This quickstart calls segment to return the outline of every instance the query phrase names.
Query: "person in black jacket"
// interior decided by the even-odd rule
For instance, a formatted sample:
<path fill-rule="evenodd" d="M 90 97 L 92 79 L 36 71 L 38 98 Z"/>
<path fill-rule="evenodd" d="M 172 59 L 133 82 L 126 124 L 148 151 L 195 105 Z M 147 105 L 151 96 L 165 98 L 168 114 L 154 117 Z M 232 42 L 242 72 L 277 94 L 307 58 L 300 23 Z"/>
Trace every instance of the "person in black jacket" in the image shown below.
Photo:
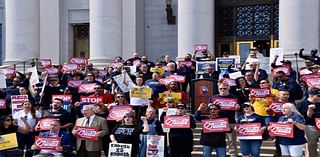
<path fill-rule="evenodd" d="M 179 104 L 175 107 L 177 107 L 177 111 L 176 116 L 190 116 L 190 127 L 188 128 L 171 128 L 169 134 L 169 143 L 171 150 L 171 157 L 191 157 L 191 153 L 193 150 L 193 135 L 192 128 L 194 128 L 197 126 L 193 117 L 189 115 L 186 115 L 186 105 L 184 104 Z M 163 124 L 164 121 L 164 117 L 166 116 L 166 112 L 165 109 L 160 118 L 160 120 Z"/>
<path fill-rule="evenodd" d="M 225 157 L 226 155 L 226 132 L 216 132 L 204 133 L 203 129 L 201 133 L 200 144 L 203 145 L 203 157 L 211 157 L 212 149 L 215 148 L 217 156 L 218 157 Z M 202 103 L 198 109 L 195 113 L 195 119 L 199 121 L 206 119 L 216 119 L 221 118 L 219 114 L 221 109 L 221 107 L 219 105 L 210 103 L 208 104 L 208 108 L 206 104 Z M 210 115 L 206 117 L 202 116 L 202 110 L 205 110 L 203 109 L 208 109 L 210 113 Z"/>
<path fill-rule="evenodd" d="M 302 49 L 304 48 L 300 49 L 299 53 L 299 57 L 306 60 L 310 60 L 310 61 L 314 62 L 314 64 L 320 65 L 320 57 L 316 56 L 316 55 L 318 51 L 317 49 L 312 49 L 311 52 L 311 56 L 309 56 L 303 55 L 303 53 L 304 49 Z"/>

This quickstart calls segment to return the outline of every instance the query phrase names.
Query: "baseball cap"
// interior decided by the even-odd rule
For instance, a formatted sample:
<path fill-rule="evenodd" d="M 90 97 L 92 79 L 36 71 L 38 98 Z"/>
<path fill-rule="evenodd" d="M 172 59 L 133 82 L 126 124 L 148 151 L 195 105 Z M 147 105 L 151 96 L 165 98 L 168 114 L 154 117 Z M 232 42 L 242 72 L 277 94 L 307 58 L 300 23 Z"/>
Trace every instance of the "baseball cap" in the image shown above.
<path fill-rule="evenodd" d="M 309 93 L 308 91 L 309 95 L 320 95 L 320 89 L 316 89 L 318 88 L 309 90 Z"/>
<path fill-rule="evenodd" d="M 186 108 L 186 105 L 184 104 L 178 104 L 177 103 L 176 108 Z"/>
<path fill-rule="evenodd" d="M 291 66 L 291 61 L 287 60 L 282 60 L 284 61 L 280 61 L 281 63 L 286 64 L 290 64 Z"/>

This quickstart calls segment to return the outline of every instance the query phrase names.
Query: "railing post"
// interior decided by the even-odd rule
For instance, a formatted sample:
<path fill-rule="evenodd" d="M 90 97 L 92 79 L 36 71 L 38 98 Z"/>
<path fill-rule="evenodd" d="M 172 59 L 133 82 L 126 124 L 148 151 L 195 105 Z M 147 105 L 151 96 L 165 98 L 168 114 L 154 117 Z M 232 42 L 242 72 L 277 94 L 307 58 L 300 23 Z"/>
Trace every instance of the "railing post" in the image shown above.
<path fill-rule="evenodd" d="M 25 74 L 25 66 L 26 62 L 27 61 L 23 62 L 23 74 Z"/>

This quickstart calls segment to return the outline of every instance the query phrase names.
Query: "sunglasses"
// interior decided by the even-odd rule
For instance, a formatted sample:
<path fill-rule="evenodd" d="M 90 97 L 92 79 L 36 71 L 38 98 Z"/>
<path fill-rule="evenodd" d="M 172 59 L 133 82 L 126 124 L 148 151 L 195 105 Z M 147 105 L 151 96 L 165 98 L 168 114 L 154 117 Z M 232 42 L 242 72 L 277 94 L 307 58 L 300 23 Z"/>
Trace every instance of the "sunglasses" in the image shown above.
<path fill-rule="evenodd" d="M 219 88 L 219 90 L 226 90 L 228 88 Z"/>
<path fill-rule="evenodd" d="M 5 121 L 13 121 L 13 119 L 5 119 Z"/>
<path fill-rule="evenodd" d="M 117 96 L 117 98 L 124 98 L 124 96 Z"/>
<path fill-rule="evenodd" d="M 130 115 L 127 115 L 122 118 L 128 118 L 129 119 L 134 118 Z"/>

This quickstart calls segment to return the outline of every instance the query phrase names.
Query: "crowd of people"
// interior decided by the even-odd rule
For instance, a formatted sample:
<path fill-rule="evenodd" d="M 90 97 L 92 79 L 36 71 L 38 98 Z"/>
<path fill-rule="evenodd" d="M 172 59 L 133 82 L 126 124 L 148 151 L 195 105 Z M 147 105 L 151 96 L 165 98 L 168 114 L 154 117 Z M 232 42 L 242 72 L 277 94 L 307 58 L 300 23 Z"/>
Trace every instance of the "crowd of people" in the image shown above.
<path fill-rule="evenodd" d="M 311 56 L 303 54 L 303 48 L 298 55 L 305 60 L 305 66 L 297 72 L 291 66 L 291 61 L 287 60 L 281 61 L 282 65 L 276 64 L 278 57 L 271 63 L 272 71 L 269 75 L 266 70 L 260 68 L 259 55 L 259 49 L 251 49 L 248 59 L 241 65 L 229 64 L 227 69 L 221 69 L 218 63 L 216 67 L 209 64 L 203 67 L 203 72 L 199 73 L 196 68 L 197 62 L 205 62 L 214 60 L 214 56 L 206 50 L 197 51 L 193 54 L 186 54 L 185 58 L 175 61 L 167 54 L 161 61 L 154 63 L 148 60 L 147 56 L 140 57 L 138 53 L 134 53 L 133 57 L 126 60 L 119 56 L 115 58 L 114 62 L 99 70 L 89 63 L 77 64 L 77 68 L 71 70 L 61 65 L 43 65 L 37 68 L 36 74 L 29 72 L 25 74 L 17 71 L 6 75 L 6 88 L 0 91 L 0 99 L 6 100 L 0 109 L 1 114 L 0 123 L 0 135 L 16 133 L 19 151 L 27 157 L 35 156 L 39 157 L 48 156 L 72 156 L 72 150 L 76 151 L 78 157 L 101 157 L 102 150 L 108 157 L 109 143 L 124 143 L 132 145 L 130 153 L 132 157 L 145 157 L 148 151 L 147 140 L 148 136 L 157 135 L 166 137 L 163 148 L 164 156 L 181 157 L 190 157 L 193 150 L 193 130 L 198 122 L 202 122 L 203 128 L 201 134 L 200 143 L 203 147 L 203 157 L 209 157 L 214 149 L 218 157 L 225 157 L 228 151 L 231 156 L 251 156 L 256 157 L 260 156 L 260 148 L 264 140 L 275 141 L 275 156 L 287 156 L 302 157 L 306 145 L 305 154 L 311 157 L 318 156 L 317 145 L 320 134 L 318 129 L 320 114 L 320 84 L 316 82 L 320 77 L 320 67 L 317 55 L 317 50 L 312 50 Z M 188 93 L 193 92 L 190 80 L 203 78 L 211 79 L 214 83 L 215 93 L 199 104 L 190 104 L 190 97 Z M 41 137 L 60 138 L 60 144 L 52 149 L 41 148 L 36 140 Z M 169 117 L 180 118 L 176 125 L 167 129 Z M 32 75 L 39 75 L 39 81 L 36 85 L 30 82 Z M 0 157 L 7 157 L 12 150 L 7 149 L 0 152 Z M 194 113 L 190 113 L 190 107 L 199 106 Z M 230 58 L 229 53 L 225 52 L 221 58 Z M 147 93 L 136 97 L 136 91 Z M 180 126 L 181 121 L 187 121 L 186 125 Z M 240 151 L 237 147 L 237 140 L 240 141 Z M 239 73 L 235 78 L 229 75 Z M 116 118 L 112 117 L 117 114 L 121 116 Z M 146 92 L 149 88 L 151 93 Z"/>

